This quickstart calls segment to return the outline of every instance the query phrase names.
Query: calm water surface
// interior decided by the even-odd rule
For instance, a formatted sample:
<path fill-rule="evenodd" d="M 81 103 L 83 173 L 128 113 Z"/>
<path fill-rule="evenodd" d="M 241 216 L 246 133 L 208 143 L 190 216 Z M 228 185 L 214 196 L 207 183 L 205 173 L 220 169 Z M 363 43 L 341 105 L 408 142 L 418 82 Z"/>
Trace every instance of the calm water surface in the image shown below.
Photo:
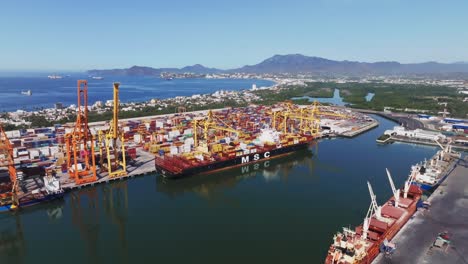
<path fill-rule="evenodd" d="M 173 181 L 165 181 L 154 175 L 99 186 L 67 194 L 64 201 L 40 206 L 16 215 L 0 215 L 0 263 L 242 263 L 322 263 L 334 232 L 345 226 L 353 226 L 362 222 L 370 202 L 366 181 L 371 181 L 380 203 L 385 201 L 392 195 L 385 172 L 386 166 L 390 169 L 398 186 L 402 185 L 409 172 L 410 165 L 429 157 L 435 153 L 437 148 L 402 144 L 377 145 L 374 140 L 395 123 L 376 117 L 382 123 L 379 127 L 354 139 L 337 139 L 320 141 L 307 151 L 298 152 L 287 157 L 214 174 Z"/>
<path fill-rule="evenodd" d="M 53 107 L 54 103 L 59 102 L 68 105 L 77 103 L 77 79 L 88 79 L 88 87 L 89 103 L 92 104 L 97 101 L 104 101 L 112 99 L 112 83 L 116 81 L 121 82 L 120 91 L 120 100 L 123 102 L 131 102 L 147 101 L 154 98 L 164 99 L 179 96 L 190 96 L 196 94 L 208 94 L 220 90 L 234 90 L 251 89 L 254 83 L 259 87 L 273 85 L 272 81 L 253 79 L 178 79 L 168 80 L 152 77 L 127 76 L 111 77 L 106 77 L 102 80 L 95 80 L 91 79 L 86 76 L 74 76 L 53 80 L 46 77 L 0 77 L 0 111 L 14 111 L 18 109 L 28 110 L 32 110 L 39 107 L 44 107 L 48 108 Z M 21 95 L 21 91 L 31 90 L 32 96 Z"/>

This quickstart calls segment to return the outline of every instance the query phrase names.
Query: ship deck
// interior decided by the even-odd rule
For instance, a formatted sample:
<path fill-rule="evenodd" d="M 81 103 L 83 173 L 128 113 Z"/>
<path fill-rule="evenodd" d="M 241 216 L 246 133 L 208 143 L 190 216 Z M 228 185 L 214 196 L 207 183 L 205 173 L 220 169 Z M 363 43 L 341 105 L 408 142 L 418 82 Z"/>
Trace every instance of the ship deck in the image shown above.
<path fill-rule="evenodd" d="M 390 256 L 379 255 L 373 263 L 443 263 L 468 263 L 468 224 L 466 220 L 468 216 L 468 156 L 459 161 L 456 168 L 452 171 L 443 184 L 433 193 L 429 199 L 432 205 L 429 210 L 420 210 L 415 215 L 402 229 L 395 237 L 392 241 L 396 244 L 397 248 L 396 252 Z M 446 231 L 451 232 L 451 243 L 447 246 L 441 248 L 432 246 L 439 233 Z"/>

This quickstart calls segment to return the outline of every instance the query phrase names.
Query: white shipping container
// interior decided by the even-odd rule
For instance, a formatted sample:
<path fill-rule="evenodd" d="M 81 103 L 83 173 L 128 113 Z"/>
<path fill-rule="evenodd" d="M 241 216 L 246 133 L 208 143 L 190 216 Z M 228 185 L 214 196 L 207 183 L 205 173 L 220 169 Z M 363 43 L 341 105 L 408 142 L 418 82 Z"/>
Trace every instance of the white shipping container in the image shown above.
<path fill-rule="evenodd" d="M 190 129 L 185 129 L 184 132 L 185 135 L 190 134 L 192 134 L 192 131 L 194 130 Z"/>
<path fill-rule="evenodd" d="M 251 152 L 247 149 L 243 151 L 243 155 L 251 154 L 249 153 Z"/>
<path fill-rule="evenodd" d="M 191 150 L 191 145 L 184 145 L 183 148 L 184 148 L 184 152 L 190 152 Z"/>
<path fill-rule="evenodd" d="M 256 153 L 257 152 L 255 148 L 254 148 L 250 150 L 250 153 Z"/>
<path fill-rule="evenodd" d="M 159 128 L 163 128 L 163 122 L 159 121 L 156 121 L 156 127 Z"/>
<path fill-rule="evenodd" d="M 225 140 L 228 145 L 231 141 L 231 138 L 230 137 L 226 137 Z"/>
<path fill-rule="evenodd" d="M 140 143 L 142 139 L 141 135 L 139 134 L 134 134 L 134 142 L 136 143 Z"/>
<path fill-rule="evenodd" d="M 32 159 L 38 158 L 40 154 L 39 150 L 35 149 L 30 149 L 29 152 L 29 157 Z"/>
<path fill-rule="evenodd" d="M 240 143 L 240 148 L 242 149 L 246 149 L 247 148 L 247 144 L 243 143 Z"/>
<path fill-rule="evenodd" d="M 50 151 L 49 147 L 42 147 L 40 148 L 39 149 L 40 153 L 45 156 L 48 156 L 46 157 L 50 156 Z"/>
<path fill-rule="evenodd" d="M 123 126 L 123 131 L 125 132 L 129 132 L 130 131 L 130 127 L 129 126 L 125 126 L 124 128 Z"/>
<path fill-rule="evenodd" d="M 174 154 L 172 155 L 177 154 L 178 154 L 178 150 L 177 147 L 173 146 L 171 146 L 170 149 L 170 154 Z"/>
<path fill-rule="evenodd" d="M 185 144 L 194 144 L 194 138 L 192 137 L 188 138 L 187 137 L 184 141 Z"/>
<path fill-rule="evenodd" d="M 54 147 L 49 147 L 49 151 L 51 156 L 55 156 L 55 154 L 59 152 L 59 148 L 56 146 L 52 146 Z"/>

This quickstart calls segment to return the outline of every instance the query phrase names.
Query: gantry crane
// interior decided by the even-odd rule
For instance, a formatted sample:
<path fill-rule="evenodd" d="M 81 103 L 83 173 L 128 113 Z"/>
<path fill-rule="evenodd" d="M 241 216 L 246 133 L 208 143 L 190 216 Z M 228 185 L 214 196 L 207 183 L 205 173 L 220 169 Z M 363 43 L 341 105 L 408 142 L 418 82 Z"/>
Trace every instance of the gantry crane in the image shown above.
<path fill-rule="evenodd" d="M 13 148 L 4 130 L 2 125 L 0 123 L 0 167 L 5 167 L 8 171 L 10 179 L 10 183 L 4 185 L 0 185 L 0 205 L 11 205 L 10 209 L 15 209 L 19 206 L 18 195 L 18 185 L 16 167 L 15 169 L 13 154 Z"/>
<path fill-rule="evenodd" d="M 115 82 L 113 85 L 113 118 L 110 123 L 110 128 L 107 130 L 100 130 L 99 135 L 101 163 L 101 170 L 108 172 L 110 178 L 120 177 L 127 175 L 126 164 L 126 155 L 124 141 L 124 134 L 120 128 L 118 123 L 119 103 L 119 89 L 120 83 Z M 104 157 L 106 157 L 107 162 L 104 161 Z M 105 154 L 103 151 L 103 146 L 105 150 Z"/>
<path fill-rule="evenodd" d="M 71 178 L 74 179 L 77 184 L 81 184 L 93 182 L 97 180 L 94 145 L 95 147 L 95 141 L 93 136 L 90 131 L 88 124 L 88 85 L 86 80 L 78 80 L 77 89 L 78 100 L 77 111 L 77 120 L 74 128 L 72 132 L 65 135 L 67 159 L 67 164 L 68 172 Z"/>
<path fill-rule="evenodd" d="M 300 132 L 305 134 L 308 132 L 313 136 L 318 135 L 320 126 L 320 120 L 318 116 L 314 115 L 314 113 L 305 109 L 307 108 L 301 108 L 295 107 L 290 101 L 286 101 L 284 109 L 275 111 L 272 112 L 272 127 L 277 130 L 281 131 L 285 134 L 289 132 L 292 133 L 295 127 L 291 127 L 288 131 L 288 120 L 299 120 L 299 127 L 297 128 Z"/>
<path fill-rule="evenodd" d="M 203 136 L 206 141 L 208 141 L 208 133 L 209 129 L 215 129 L 221 131 L 233 133 L 237 135 L 238 137 L 242 135 L 242 133 L 241 132 L 230 127 L 223 121 L 218 118 L 215 118 L 212 111 L 210 110 L 209 109 L 207 116 L 203 119 L 194 119 L 192 122 L 193 131 L 194 137 L 194 147 L 198 146 L 199 137 L 198 132 L 198 128 L 201 128 L 203 131 Z M 220 123 L 224 125 L 224 126 L 217 125 Z"/>

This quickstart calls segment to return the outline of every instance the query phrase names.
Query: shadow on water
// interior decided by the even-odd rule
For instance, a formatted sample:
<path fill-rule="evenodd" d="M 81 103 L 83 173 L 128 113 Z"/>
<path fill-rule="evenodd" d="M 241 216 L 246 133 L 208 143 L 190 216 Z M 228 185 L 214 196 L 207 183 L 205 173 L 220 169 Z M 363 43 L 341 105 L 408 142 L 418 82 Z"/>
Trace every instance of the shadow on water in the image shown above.
<path fill-rule="evenodd" d="M 235 188 L 237 183 L 256 177 L 262 179 L 266 182 L 275 181 L 287 182 L 289 178 L 296 176 L 291 172 L 294 170 L 318 181 L 320 176 L 311 172 L 315 171 L 317 166 L 323 170 L 336 173 L 342 171 L 342 169 L 328 162 L 328 164 L 314 158 L 319 152 L 319 147 L 317 143 L 312 143 L 308 149 L 304 149 L 294 152 L 289 155 L 255 163 L 218 172 L 197 175 L 179 179 L 167 179 L 163 177 L 156 177 L 156 191 L 164 194 L 170 197 L 175 197 L 187 193 L 195 193 L 208 199 L 213 199 L 215 195 L 224 189 L 231 188 Z"/>

